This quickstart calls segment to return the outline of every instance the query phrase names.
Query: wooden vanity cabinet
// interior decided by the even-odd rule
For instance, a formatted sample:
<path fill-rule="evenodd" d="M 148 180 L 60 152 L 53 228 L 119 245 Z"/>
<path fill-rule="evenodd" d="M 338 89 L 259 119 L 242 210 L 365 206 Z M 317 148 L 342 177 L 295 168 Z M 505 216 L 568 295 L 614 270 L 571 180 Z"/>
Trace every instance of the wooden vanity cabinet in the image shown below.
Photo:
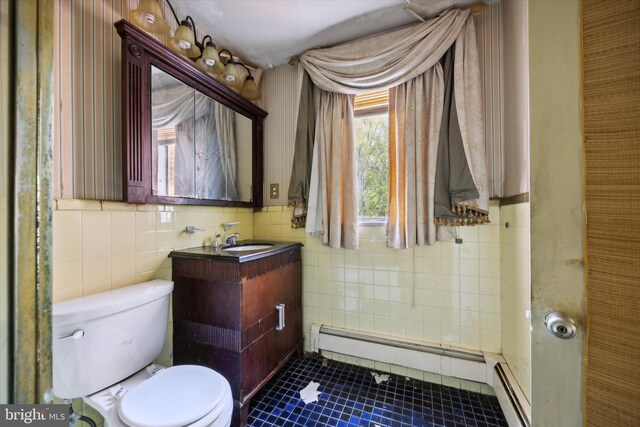
<path fill-rule="evenodd" d="M 174 284 L 173 299 L 173 342 L 174 364 L 196 364 L 210 367 L 225 376 L 230 383 L 234 400 L 234 415 L 232 425 L 245 425 L 251 398 L 286 362 L 294 354 L 301 355 L 303 342 L 302 325 L 302 297 L 301 244 L 292 244 L 261 257 L 243 260 L 250 257 L 198 257 L 181 255 L 180 251 L 171 252 Z M 277 307 L 280 303 L 285 305 L 284 328 L 278 331 L 279 319 Z"/>

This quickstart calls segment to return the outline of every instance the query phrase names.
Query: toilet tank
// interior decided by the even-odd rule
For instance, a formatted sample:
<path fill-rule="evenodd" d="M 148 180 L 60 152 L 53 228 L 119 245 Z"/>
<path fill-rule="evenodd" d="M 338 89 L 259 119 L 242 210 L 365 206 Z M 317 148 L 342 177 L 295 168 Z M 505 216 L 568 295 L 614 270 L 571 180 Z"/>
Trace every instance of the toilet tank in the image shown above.
<path fill-rule="evenodd" d="M 133 374 L 149 364 L 161 353 L 165 341 L 168 320 L 170 295 L 173 288 L 173 282 L 162 280 L 155 280 L 139 284 L 53 304 L 52 317 L 53 389 L 58 398 L 74 398 L 88 395 L 112 385 Z"/>

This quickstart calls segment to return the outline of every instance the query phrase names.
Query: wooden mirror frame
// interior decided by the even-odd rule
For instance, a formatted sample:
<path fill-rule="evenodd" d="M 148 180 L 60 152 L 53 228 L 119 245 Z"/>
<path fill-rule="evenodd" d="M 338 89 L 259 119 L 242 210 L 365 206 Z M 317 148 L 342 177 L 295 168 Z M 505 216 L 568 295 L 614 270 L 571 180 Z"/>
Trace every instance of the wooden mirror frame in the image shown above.
<path fill-rule="evenodd" d="M 247 207 L 261 207 L 263 203 L 263 121 L 267 113 L 218 81 L 210 75 L 196 67 L 192 61 L 177 54 L 124 19 L 113 24 L 122 40 L 122 94 L 123 200 L 131 203 L 181 204 Z M 252 171 L 252 201 L 239 201 L 204 199 L 175 196 L 160 196 L 152 193 L 151 80 L 151 66 L 154 66 L 252 121 L 253 152 Z"/>

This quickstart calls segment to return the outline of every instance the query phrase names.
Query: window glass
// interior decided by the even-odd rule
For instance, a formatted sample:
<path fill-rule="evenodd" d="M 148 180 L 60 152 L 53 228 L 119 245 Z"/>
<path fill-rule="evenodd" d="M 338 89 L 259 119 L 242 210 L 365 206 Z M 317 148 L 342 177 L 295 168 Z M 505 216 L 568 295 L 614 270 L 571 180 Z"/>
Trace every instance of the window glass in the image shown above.
<path fill-rule="evenodd" d="M 388 173 L 389 168 L 388 155 L 388 91 L 380 91 L 356 96 L 355 105 L 355 117 L 354 121 L 355 133 L 358 194 L 357 193 L 359 217 L 361 221 L 382 220 L 387 217 Z"/>
<path fill-rule="evenodd" d="M 358 211 L 361 219 L 386 218 L 388 182 L 388 114 L 375 115 L 355 118 L 355 129 L 356 151 L 358 195 Z"/>

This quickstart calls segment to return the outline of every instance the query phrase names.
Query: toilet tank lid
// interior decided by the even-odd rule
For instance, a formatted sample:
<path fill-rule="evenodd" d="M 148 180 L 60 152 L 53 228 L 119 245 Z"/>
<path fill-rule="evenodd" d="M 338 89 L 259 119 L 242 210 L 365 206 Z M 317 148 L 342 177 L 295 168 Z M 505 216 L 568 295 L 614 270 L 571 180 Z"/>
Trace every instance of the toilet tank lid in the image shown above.
<path fill-rule="evenodd" d="M 52 321 L 53 327 L 61 326 L 98 318 L 119 312 L 157 300 L 171 293 L 173 289 L 173 282 L 164 280 L 153 280 L 147 282 L 82 297 L 53 304 L 52 309 Z"/>

